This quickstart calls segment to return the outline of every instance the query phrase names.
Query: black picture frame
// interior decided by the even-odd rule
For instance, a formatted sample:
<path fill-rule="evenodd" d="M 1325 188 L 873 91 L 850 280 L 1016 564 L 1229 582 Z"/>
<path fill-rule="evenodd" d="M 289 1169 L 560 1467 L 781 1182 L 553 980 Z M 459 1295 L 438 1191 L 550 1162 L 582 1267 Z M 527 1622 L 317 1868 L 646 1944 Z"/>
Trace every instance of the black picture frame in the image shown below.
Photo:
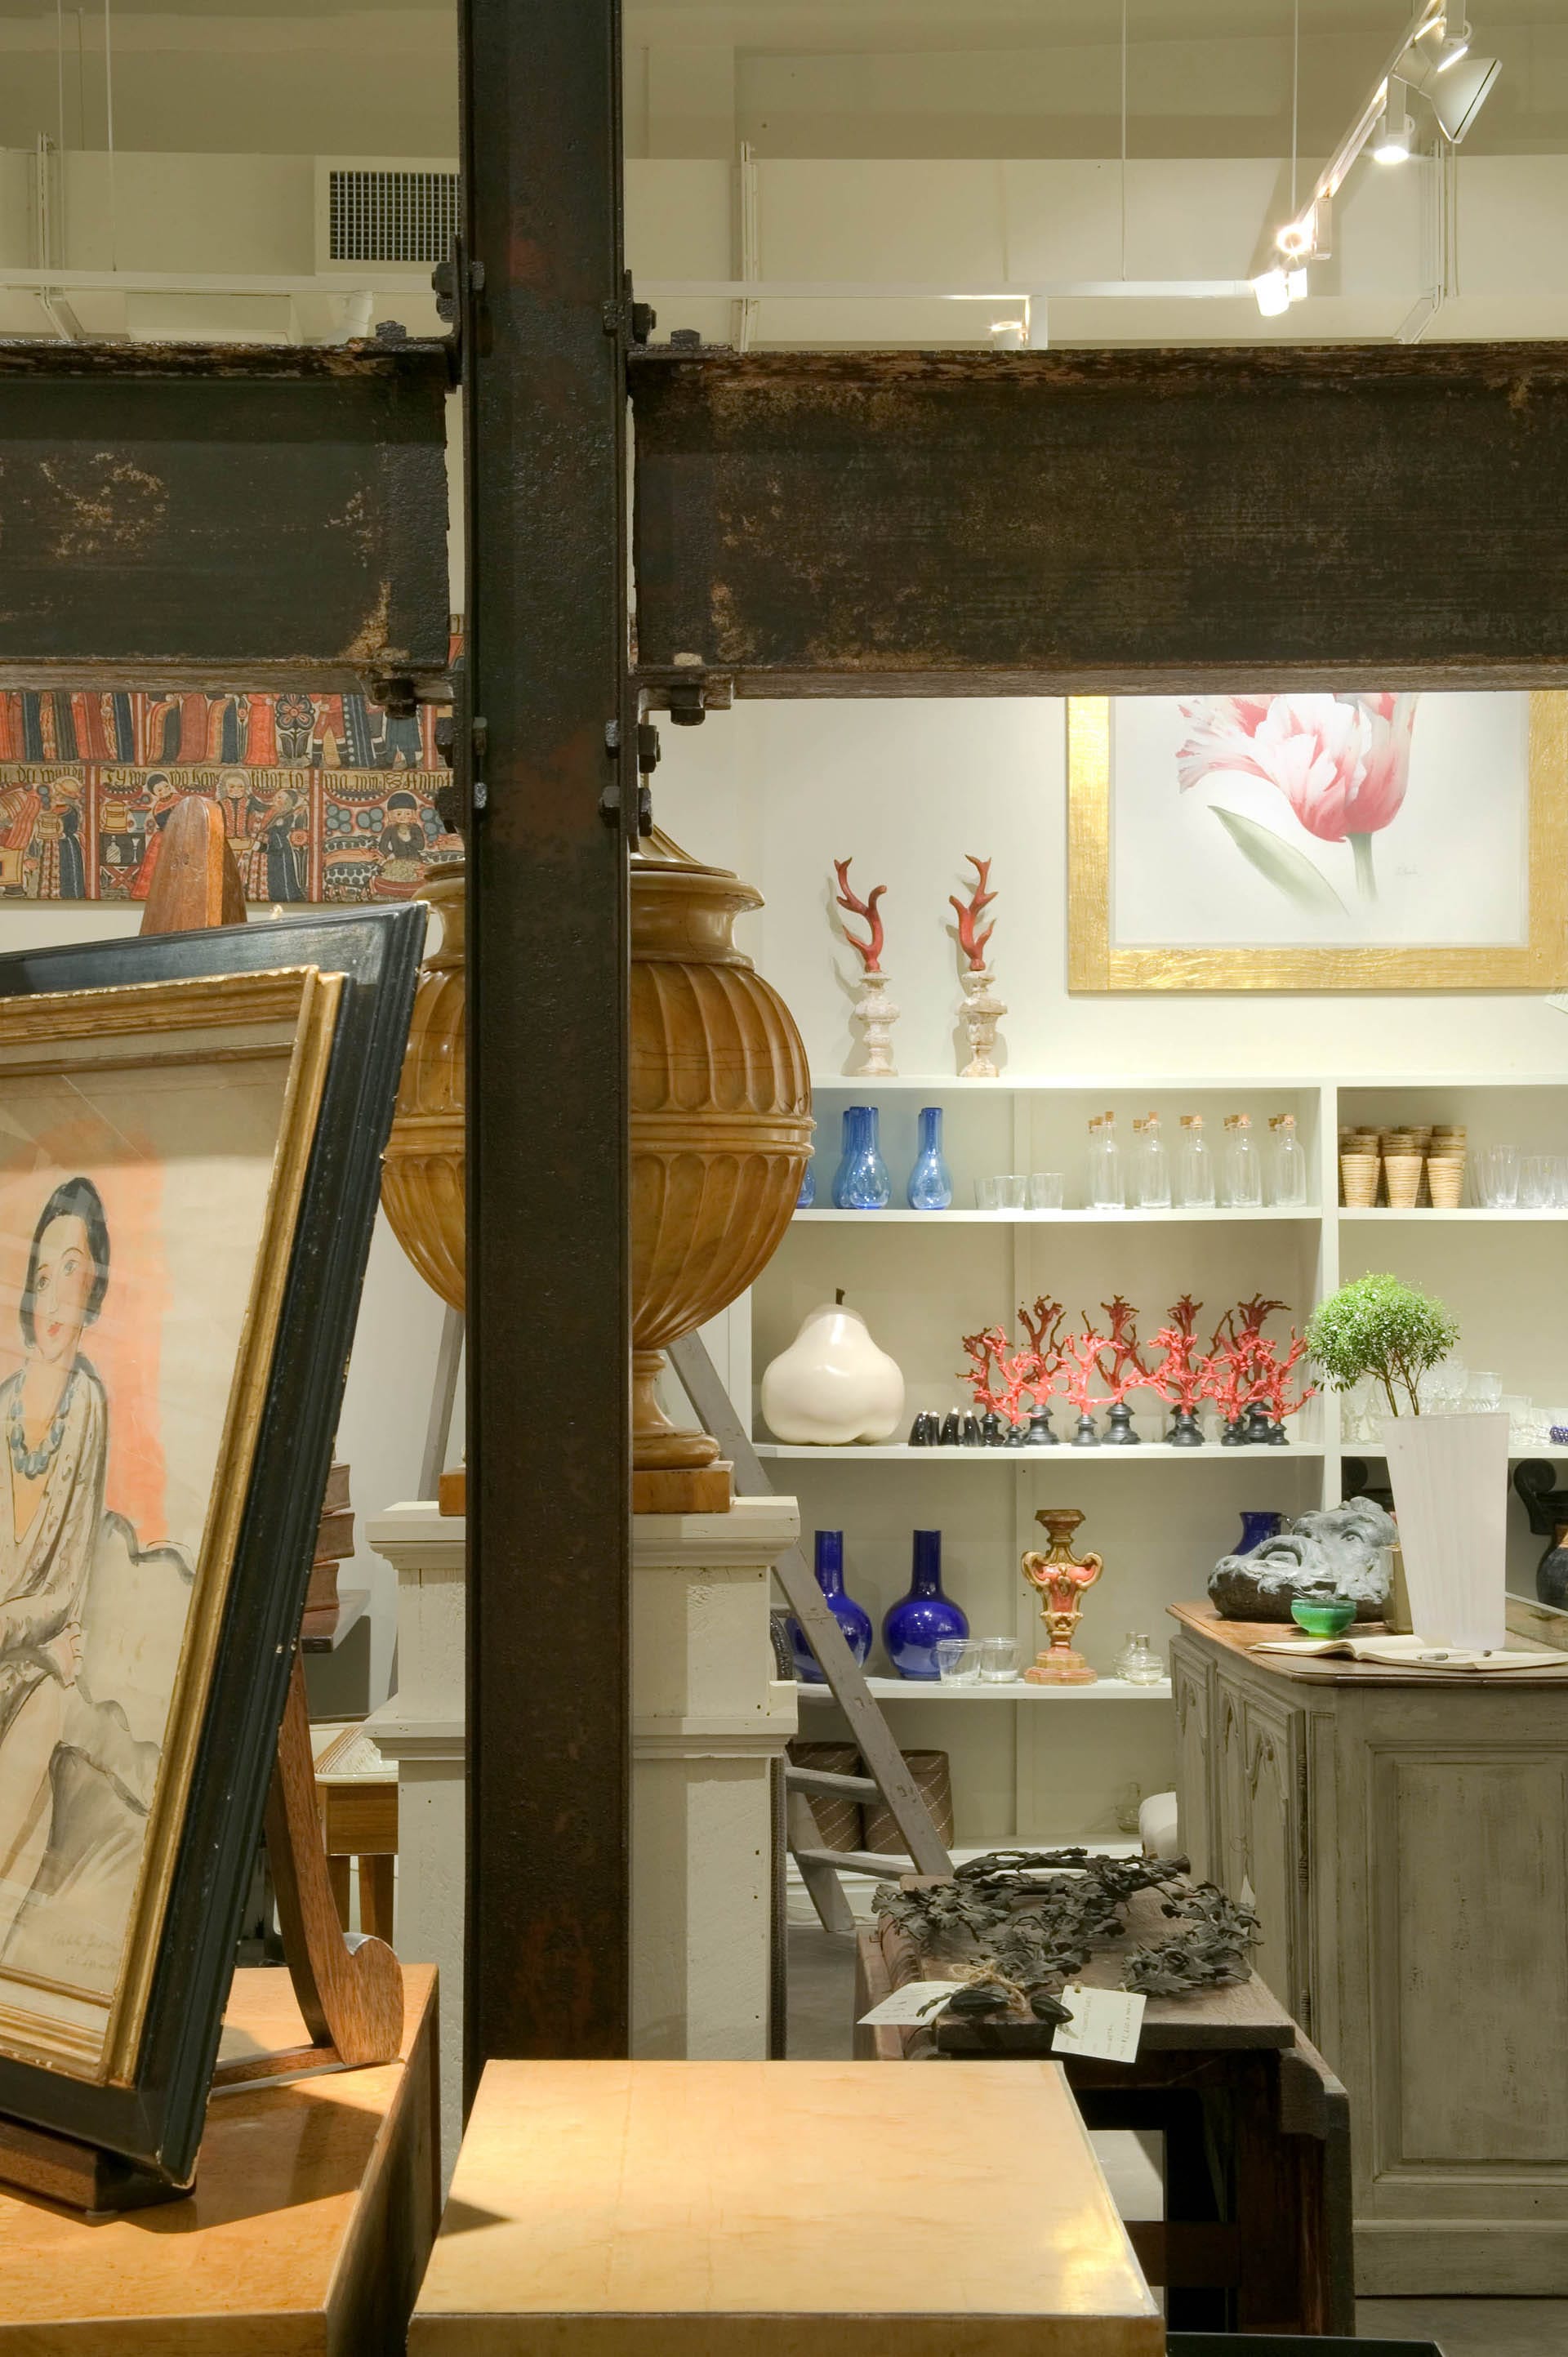
<path fill-rule="evenodd" d="M 381 1158 L 394 1108 L 428 913 L 418 901 L 390 909 L 316 910 L 249 925 L 0 954 L 0 999 L 310 966 L 346 977 L 299 1214 L 206 1710 L 134 2078 L 130 2084 L 101 2084 L 0 2056 L 0 2114 L 124 2158 L 130 2170 L 177 2188 L 192 2181 L 249 1878 L 255 1856 L 341 1402 L 379 1196 Z"/>

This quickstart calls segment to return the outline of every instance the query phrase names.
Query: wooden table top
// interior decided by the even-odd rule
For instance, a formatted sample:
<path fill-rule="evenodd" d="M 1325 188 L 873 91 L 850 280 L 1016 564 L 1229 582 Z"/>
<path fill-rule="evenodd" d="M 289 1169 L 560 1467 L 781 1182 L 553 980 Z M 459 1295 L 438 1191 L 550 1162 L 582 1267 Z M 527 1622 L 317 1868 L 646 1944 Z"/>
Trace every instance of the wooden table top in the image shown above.
<path fill-rule="evenodd" d="M 0 2351 L 41 2357 L 69 2351 L 83 2357 L 208 2357 L 220 2346 L 226 2357 L 267 2357 L 337 2347 L 328 2329 L 360 2202 L 383 2162 L 392 2126 L 435 2021 L 435 1968 L 406 1965 L 403 2058 L 381 2068 L 322 2072 L 281 2085 L 247 2084 L 212 2096 L 192 2196 L 115 2219 L 93 2220 L 0 2191 Z M 298 2045 L 307 2038 L 285 1968 L 236 1971 L 221 2048 L 224 2061 Z"/>
<path fill-rule="evenodd" d="M 517 2351 L 573 2357 L 863 2357 L 872 2348 L 924 2357 L 1150 2357 L 1165 2349 L 1164 2330 L 1058 2066 L 1045 2062 L 950 2064 L 940 2071 L 882 2072 L 856 2062 L 556 2061 L 491 2061 L 484 2074 L 409 2336 L 409 2357 L 498 2357 Z"/>
<path fill-rule="evenodd" d="M 1505 1687 L 1568 1686 L 1568 1666 L 1471 1674 L 1357 1662 L 1343 1656 L 1305 1655 L 1297 1661 L 1282 1654 L 1257 1653 L 1250 1650 L 1261 1641 L 1284 1639 L 1294 1624 L 1247 1622 L 1221 1618 L 1211 1603 L 1193 1601 L 1168 1605 L 1169 1615 L 1188 1631 L 1248 1661 L 1252 1666 L 1290 1682 L 1352 1686 L 1368 1684 L 1442 1687 L 1471 1693 Z M 1360 1634 L 1385 1634 L 1380 1623 L 1359 1623 Z M 1520 1649 L 1527 1649 L 1530 1639 L 1520 1636 Z"/>

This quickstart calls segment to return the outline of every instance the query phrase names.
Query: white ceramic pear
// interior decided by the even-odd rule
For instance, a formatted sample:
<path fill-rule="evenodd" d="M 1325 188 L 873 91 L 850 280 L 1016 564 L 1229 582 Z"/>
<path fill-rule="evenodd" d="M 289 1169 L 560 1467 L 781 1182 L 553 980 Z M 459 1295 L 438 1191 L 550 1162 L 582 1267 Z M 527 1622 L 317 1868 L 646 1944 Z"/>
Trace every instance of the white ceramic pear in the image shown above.
<path fill-rule="evenodd" d="M 806 1316 L 793 1342 L 765 1371 L 761 1385 L 761 1411 L 768 1428 L 781 1443 L 831 1446 L 886 1441 L 898 1430 L 904 1412 L 905 1384 L 897 1364 L 874 1343 L 862 1316 L 839 1302 L 819 1305 Z"/>

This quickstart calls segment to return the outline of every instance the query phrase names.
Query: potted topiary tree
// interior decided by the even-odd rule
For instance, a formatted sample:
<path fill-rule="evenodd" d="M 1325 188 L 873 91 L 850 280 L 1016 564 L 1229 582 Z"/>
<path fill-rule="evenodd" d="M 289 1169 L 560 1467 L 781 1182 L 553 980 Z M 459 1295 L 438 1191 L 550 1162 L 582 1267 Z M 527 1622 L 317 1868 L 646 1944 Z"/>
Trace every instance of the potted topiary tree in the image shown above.
<path fill-rule="evenodd" d="M 1355 1279 L 1318 1307 L 1306 1325 L 1307 1351 L 1327 1388 L 1337 1393 L 1369 1378 L 1381 1387 L 1389 1410 L 1382 1435 L 1400 1528 L 1412 1613 L 1417 1633 L 1432 1641 L 1484 1651 L 1505 1644 L 1505 1523 L 1508 1489 L 1509 1418 L 1502 1413 L 1423 1414 L 1420 1378 L 1446 1357 L 1459 1339 L 1457 1322 L 1444 1304 L 1385 1273 Z"/>

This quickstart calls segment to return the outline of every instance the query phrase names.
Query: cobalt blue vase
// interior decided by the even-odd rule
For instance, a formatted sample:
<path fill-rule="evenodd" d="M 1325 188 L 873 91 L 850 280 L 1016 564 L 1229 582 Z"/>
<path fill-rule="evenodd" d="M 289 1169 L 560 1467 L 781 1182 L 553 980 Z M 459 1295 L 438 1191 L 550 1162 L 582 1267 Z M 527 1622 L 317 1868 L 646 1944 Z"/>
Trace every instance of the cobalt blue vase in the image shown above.
<path fill-rule="evenodd" d="M 889 1175 L 879 1147 L 879 1115 L 875 1106 L 849 1105 L 843 1115 L 843 1151 L 832 1186 L 832 1204 L 842 1210 L 878 1210 L 887 1208 L 892 1196 Z"/>
<path fill-rule="evenodd" d="M 843 1577 L 843 1532 L 820 1530 L 815 1533 L 814 1568 L 817 1582 L 857 1664 L 864 1664 L 871 1647 L 874 1633 L 871 1620 L 862 1607 L 845 1594 Z M 791 1615 L 787 1622 L 797 1677 L 803 1683 L 825 1684 L 824 1674 L 798 1620 Z"/>
<path fill-rule="evenodd" d="M 908 1181 L 907 1199 L 909 1208 L 919 1211 L 939 1211 L 950 1208 L 953 1193 L 950 1173 L 942 1153 L 943 1112 L 940 1106 L 926 1106 L 918 1114 L 918 1152 Z"/>
<path fill-rule="evenodd" d="M 940 1676 L 935 1649 L 941 1640 L 969 1637 L 968 1617 L 943 1592 L 941 1583 L 941 1533 L 935 1530 L 917 1530 L 913 1534 L 912 1578 L 909 1592 L 888 1609 L 883 1622 L 883 1641 L 897 1676 L 914 1681 L 937 1682 Z"/>
<path fill-rule="evenodd" d="M 1234 1551 L 1237 1555 L 1249 1555 L 1268 1539 L 1279 1534 L 1283 1516 L 1279 1512 L 1262 1510 L 1241 1510 L 1241 1536 Z"/>
<path fill-rule="evenodd" d="M 814 1207 L 816 1199 L 815 1157 L 808 1158 L 795 1208 L 800 1211 Z"/>

